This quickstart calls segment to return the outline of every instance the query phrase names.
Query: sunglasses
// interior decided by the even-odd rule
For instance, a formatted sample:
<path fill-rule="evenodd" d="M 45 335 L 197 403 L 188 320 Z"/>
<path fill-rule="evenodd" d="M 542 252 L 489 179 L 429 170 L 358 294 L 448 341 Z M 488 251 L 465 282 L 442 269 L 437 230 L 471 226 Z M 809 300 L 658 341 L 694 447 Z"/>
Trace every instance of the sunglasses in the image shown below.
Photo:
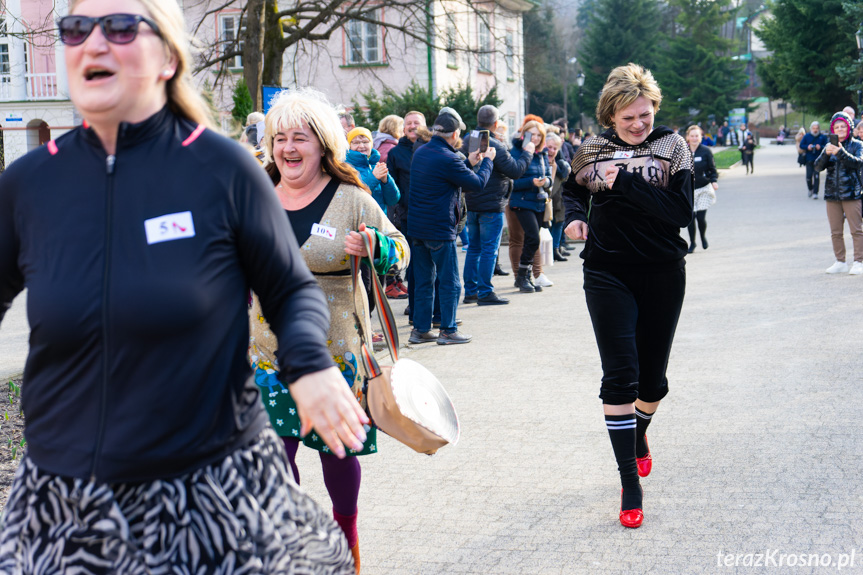
<path fill-rule="evenodd" d="M 128 44 L 134 41 L 138 32 L 138 27 L 141 22 L 146 23 L 157 35 L 161 37 L 158 27 L 152 20 L 143 16 L 134 14 L 112 14 L 99 17 L 92 17 L 73 15 L 62 17 L 57 22 L 60 40 L 64 44 L 68 46 L 78 46 L 85 42 L 97 24 L 100 26 L 103 35 L 107 41 L 116 44 Z"/>

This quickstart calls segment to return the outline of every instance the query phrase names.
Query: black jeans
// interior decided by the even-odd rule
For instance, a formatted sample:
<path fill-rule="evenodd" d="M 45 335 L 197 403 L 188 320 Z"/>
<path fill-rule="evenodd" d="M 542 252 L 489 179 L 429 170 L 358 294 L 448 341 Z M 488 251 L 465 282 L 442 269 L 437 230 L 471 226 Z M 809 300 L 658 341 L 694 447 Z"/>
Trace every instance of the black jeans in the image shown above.
<path fill-rule="evenodd" d="M 661 400 L 668 393 L 667 364 L 684 297 L 685 287 L 685 268 L 664 272 L 647 273 L 635 271 L 615 272 L 593 270 L 584 267 L 584 287 L 587 305 L 591 318 L 601 359 L 603 373 L 600 396 L 604 404 L 617 405 L 632 403 L 637 399 L 650 403 Z"/>
<path fill-rule="evenodd" d="M 820 182 L 820 172 L 817 171 L 814 166 L 814 161 L 806 161 L 806 181 L 809 192 L 816 195 L 818 194 Z"/>
<path fill-rule="evenodd" d="M 543 218 L 544 212 L 537 212 L 532 210 L 519 208 L 511 208 L 522 227 L 524 232 L 524 240 L 519 262 L 520 267 L 526 267 L 532 265 L 534 256 L 540 245 L 540 229 L 543 223 Z"/>

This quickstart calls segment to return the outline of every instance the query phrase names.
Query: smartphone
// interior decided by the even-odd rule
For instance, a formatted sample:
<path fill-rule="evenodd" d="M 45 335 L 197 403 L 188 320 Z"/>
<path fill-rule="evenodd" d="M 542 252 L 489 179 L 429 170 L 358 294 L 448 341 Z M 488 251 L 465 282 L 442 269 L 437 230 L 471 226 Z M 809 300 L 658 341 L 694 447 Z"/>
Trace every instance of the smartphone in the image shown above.
<path fill-rule="evenodd" d="M 839 138 L 837 134 L 830 134 L 829 137 L 829 143 L 835 146 L 839 146 Z"/>
<path fill-rule="evenodd" d="M 527 143 L 532 141 L 532 132 L 528 131 L 522 134 L 522 138 L 524 143 Z"/>
<path fill-rule="evenodd" d="M 488 150 L 490 134 L 488 130 L 479 130 L 479 152 L 484 153 Z"/>

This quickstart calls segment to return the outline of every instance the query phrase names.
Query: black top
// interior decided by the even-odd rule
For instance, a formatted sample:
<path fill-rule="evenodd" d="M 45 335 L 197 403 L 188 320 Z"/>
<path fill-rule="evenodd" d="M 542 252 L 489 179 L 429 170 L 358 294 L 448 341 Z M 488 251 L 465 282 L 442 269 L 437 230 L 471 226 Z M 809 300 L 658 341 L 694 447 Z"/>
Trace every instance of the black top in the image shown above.
<path fill-rule="evenodd" d="M 716 168 L 714 158 L 710 149 L 700 143 L 693 154 L 693 173 L 694 181 L 693 188 L 698 189 L 710 184 L 718 181 L 718 172 Z"/>
<path fill-rule="evenodd" d="M 493 161 L 493 171 L 482 191 L 466 195 L 466 203 L 468 211 L 499 213 L 504 211 L 513 188 L 513 180 L 522 177 L 530 165 L 534 154 L 522 153 L 516 160 L 501 142 L 492 136 L 489 140 L 489 145 L 495 148 L 496 155 Z M 468 150 L 467 139 L 461 151 L 467 156 Z"/>
<path fill-rule="evenodd" d="M 676 269 L 683 266 L 687 245 L 679 233 L 691 221 L 693 205 L 692 178 L 692 154 L 684 139 L 665 126 L 657 126 L 640 145 L 632 145 L 622 140 L 611 130 L 583 141 L 572 163 L 573 170 L 563 189 L 564 204 L 566 209 L 564 227 L 576 220 L 587 222 L 590 230 L 581 256 L 585 261 L 585 267 L 593 269 L 656 271 Z M 620 170 L 610 190 L 605 180 L 606 169 L 611 166 L 617 166 Z"/>
<path fill-rule="evenodd" d="M 250 440 L 266 426 L 268 420 L 248 362 L 248 289 L 256 292 L 279 343 L 280 377 L 286 382 L 333 365 L 326 343 L 329 314 L 324 296 L 304 262 L 270 182 L 250 153 L 226 138 L 173 115 L 167 108 L 139 124 L 120 124 L 115 156 L 107 156 L 95 132 L 80 127 L 16 160 L 0 177 L 0 318 L 20 291 L 27 287 L 31 343 L 21 392 L 29 454 L 39 469 L 58 475 L 112 482 L 144 481 L 185 474 L 222 458 Z"/>
<path fill-rule="evenodd" d="M 318 196 L 308 205 L 303 208 L 296 210 L 285 210 L 292 228 L 298 245 L 301 246 L 307 241 L 311 234 L 312 226 L 320 222 L 323 216 L 334 197 L 340 183 L 337 179 L 331 177 L 330 181 Z"/>

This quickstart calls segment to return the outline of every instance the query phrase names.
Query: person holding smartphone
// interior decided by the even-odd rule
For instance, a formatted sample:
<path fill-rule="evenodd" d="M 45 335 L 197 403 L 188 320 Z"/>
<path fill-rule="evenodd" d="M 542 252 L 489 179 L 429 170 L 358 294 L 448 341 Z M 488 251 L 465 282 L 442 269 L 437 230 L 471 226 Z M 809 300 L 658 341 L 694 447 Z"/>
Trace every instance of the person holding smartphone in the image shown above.
<path fill-rule="evenodd" d="M 467 213 L 467 226 L 470 236 L 469 246 L 463 269 L 464 289 L 464 303 L 476 303 L 480 306 L 504 305 L 509 303 L 508 299 L 497 295 L 492 284 L 492 279 L 496 265 L 504 223 L 504 211 L 511 190 L 513 178 L 519 178 L 525 173 L 533 157 L 534 148 L 533 144 L 526 145 L 518 159 L 513 158 L 496 135 L 501 124 L 499 110 L 494 106 L 486 105 L 480 108 L 477 115 L 477 122 L 480 133 L 478 140 L 480 153 L 485 153 L 482 147 L 482 136 L 489 137 L 487 146 L 495 149 L 492 173 L 482 191 L 466 194 Z"/>
<path fill-rule="evenodd" d="M 863 274 L 863 216 L 861 214 L 861 198 L 863 198 L 863 188 L 861 184 L 860 171 L 863 166 L 863 142 L 852 137 L 853 121 L 845 112 L 837 112 L 831 119 L 829 142 L 813 164 L 817 172 L 827 170 L 824 189 L 824 195 L 828 220 L 830 227 L 835 261 L 825 272 L 830 274 L 847 273 L 853 275 Z M 854 260 L 850 268 L 846 260 L 846 252 L 844 238 L 844 223 L 846 219 L 851 232 L 854 254 Z"/>

